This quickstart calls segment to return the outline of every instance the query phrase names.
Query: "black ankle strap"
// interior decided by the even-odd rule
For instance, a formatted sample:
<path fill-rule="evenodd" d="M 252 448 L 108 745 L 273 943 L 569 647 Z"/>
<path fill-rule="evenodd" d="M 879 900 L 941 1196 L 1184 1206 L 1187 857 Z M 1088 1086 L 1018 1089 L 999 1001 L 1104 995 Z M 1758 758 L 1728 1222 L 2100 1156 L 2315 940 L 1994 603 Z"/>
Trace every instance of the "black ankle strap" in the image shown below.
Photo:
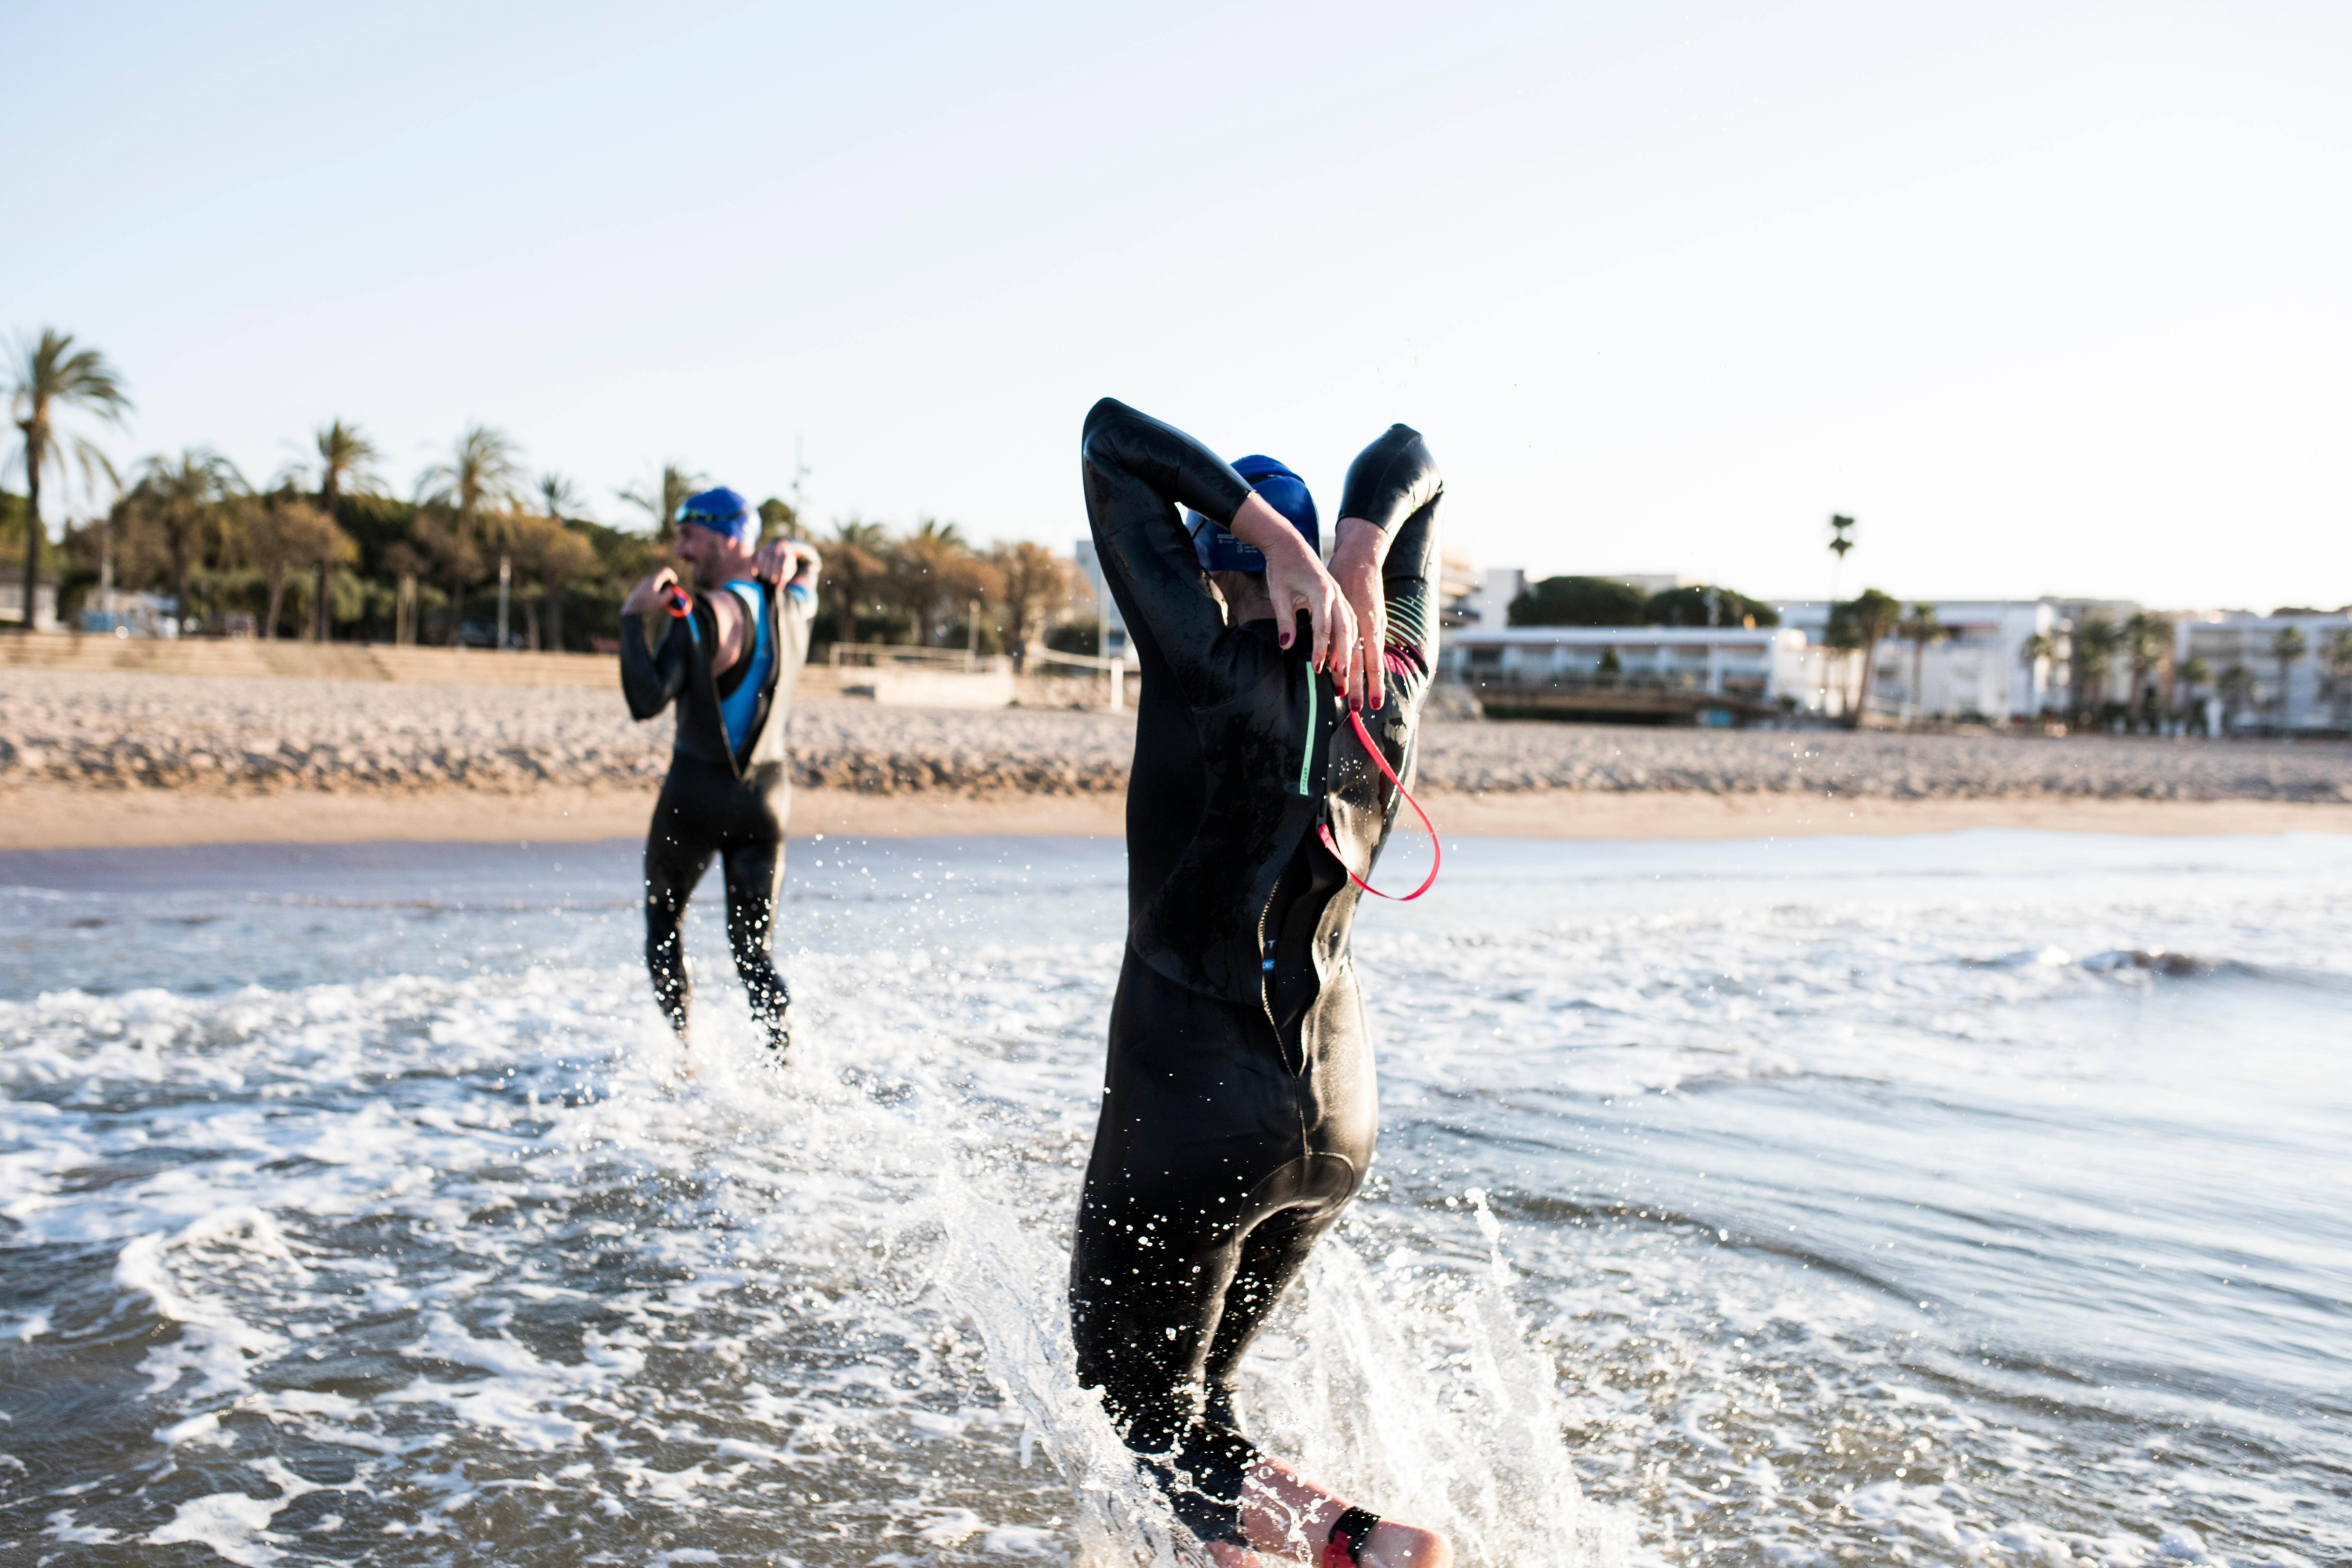
<path fill-rule="evenodd" d="M 1362 1508 L 1350 1506 L 1339 1515 L 1331 1527 L 1324 1561 L 1327 1568 L 1339 1568 L 1340 1564 L 1355 1565 L 1362 1563 L 1361 1554 L 1374 1528 L 1381 1522 L 1381 1516 Z"/>

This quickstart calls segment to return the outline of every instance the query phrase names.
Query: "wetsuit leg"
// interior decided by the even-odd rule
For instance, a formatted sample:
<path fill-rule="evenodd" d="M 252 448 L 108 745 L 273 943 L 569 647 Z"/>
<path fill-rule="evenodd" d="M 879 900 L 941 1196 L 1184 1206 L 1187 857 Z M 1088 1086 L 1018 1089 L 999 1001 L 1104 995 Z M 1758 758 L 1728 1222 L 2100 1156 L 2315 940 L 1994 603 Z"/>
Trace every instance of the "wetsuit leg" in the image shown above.
<path fill-rule="evenodd" d="M 681 1040 L 687 1037 L 691 992 L 690 969 L 684 951 L 682 925 L 688 900 L 717 850 L 716 839 L 695 822 L 689 803 L 680 800 L 674 775 L 657 802 L 644 856 L 646 930 L 646 956 L 657 1003 Z"/>
<path fill-rule="evenodd" d="M 1129 951 L 1114 1009 L 1106 1095 L 1073 1246 L 1071 1307 L 1081 1384 L 1102 1390 L 1106 1410 L 1186 1525 L 1206 1541 L 1238 1541 L 1241 1486 L 1260 1458 L 1233 1411 L 1232 1383 L 1242 1353 L 1324 1229 L 1339 1215 L 1370 1160 L 1373 1116 L 1369 1079 L 1349 1069 L 1362 1035 L 1319 1044 L 1300 1072 L 1292 1070 L 1266 1014 L 1192 992 L 1152 971 Z"/>
<path fill-rule="evenodd" d="M 768 1046 L 780 1055 L 789 1048 L 789 991 L 773 963 L 771 949 L 772 926 L 779 901 L 784 868 L 784 847 L 782 841 L 764 838 L 728 847 L 721 860 L 727 895 L 729 937 L 734 963 L 748 994 L 753 1018 L 765 1031 Z"/>

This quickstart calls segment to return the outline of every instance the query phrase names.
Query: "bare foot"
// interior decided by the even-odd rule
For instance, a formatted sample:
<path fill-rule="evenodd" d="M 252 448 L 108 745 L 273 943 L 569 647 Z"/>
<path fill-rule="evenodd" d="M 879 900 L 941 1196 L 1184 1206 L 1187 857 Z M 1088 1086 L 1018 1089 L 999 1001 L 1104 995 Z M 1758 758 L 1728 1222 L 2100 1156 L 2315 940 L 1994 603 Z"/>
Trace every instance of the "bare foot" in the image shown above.
<path fill-rule="evenodd" d="M 1449 1544 L 1435 1531 L 1384 1521 L 1373 1530 L 1360 1560 L 1366 1568 L 1451 1568 L 1454 1560 Z"/>
<path fill-rule="evenodd" d="M 1255 1552 L 1229 1542 L 1213 1542 L 1207 1544 L 1205 1549 L 1212 1562 L 1218 1568 L 1261 1568 L 1262 1561 Z"/>
<path fill-rule="evenodd" d="M 1345 1499 L 1303 1478 L 1279 1461 L 1265 1460 L 1250 1473 L 1243 1496 L 1243 1529 L 1260 1552 L 1288 1561 L 1321 1564 L 1331 1528 L 1349 1505 Z M 1453 1568 L 1450 1545 L 1434 1531 L 1382 1520 L 1360 1551 L 1362 1568 Z M 1249 1568 L 1246 1560 L 1234 1559 L 1235 1568 Z"/>

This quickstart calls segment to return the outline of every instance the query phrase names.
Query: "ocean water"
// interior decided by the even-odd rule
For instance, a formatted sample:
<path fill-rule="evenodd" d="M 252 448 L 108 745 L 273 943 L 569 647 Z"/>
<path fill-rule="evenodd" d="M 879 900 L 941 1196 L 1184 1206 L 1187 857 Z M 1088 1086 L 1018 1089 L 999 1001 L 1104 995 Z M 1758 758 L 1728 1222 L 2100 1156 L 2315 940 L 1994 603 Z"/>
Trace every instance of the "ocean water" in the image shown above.
<path fill-rule="evenodd" d="M 689 1059 L 661 1029 L 639 966 L 635 845 L 260 848 L 0 856 L 0 1562 L 79 1563 L 1169 1563 L 1178 1549 L 1069 1367 L 1060 1287 L 1118 956 L 1124 860 L 1115 843 L 1005 840 L 796 843 L 779 947 L 796 995 L 797 1060 L 767 1069 L 725 958 L 713 882 L 693 917 L 701 1025 Z M 2345 1563 L 2352 1542 L 2352 838 L 2195 838 L 1981 833 L 1706 844 L 1457 843 L 1435 894 L 1364 913 L 1357 942 L 1381 1052 L 1383 1138 L 1373 1179 L 1255 1353 L 1245 1403 L 1260 1441 L 1385 1512 L 1447 1528 L 1466 1563 Z"/>

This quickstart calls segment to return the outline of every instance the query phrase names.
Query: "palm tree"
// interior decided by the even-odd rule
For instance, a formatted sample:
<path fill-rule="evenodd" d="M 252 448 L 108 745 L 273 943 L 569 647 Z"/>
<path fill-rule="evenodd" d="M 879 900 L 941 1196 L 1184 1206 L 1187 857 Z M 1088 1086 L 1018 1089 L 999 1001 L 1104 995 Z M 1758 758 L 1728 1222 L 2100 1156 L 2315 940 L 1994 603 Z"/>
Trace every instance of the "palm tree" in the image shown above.
<path fill-rule="evenodd" d="M 2323 646 L 2322 657 L 2328 674 L 2338 729 L 2352 730 L 2352 627 L 2336 631 Z"/>
<path fill-rule="evenodd" d="M 2055 663 L 2065 656 L 2063 639 L 2044 632 L 2037 631 L 2026 637 L 2020 649 L 2020 662 L 2026 670 L 2030 687 L 2035 683 L 2046 660 L 2052 666 L 2053 675 Z"/>
<path fill-rule="evenodd" d="M 119 426 L 131 405 L 117 373 L 96 349 L 73 349 L 73 336 L 47 328 L 36 342 L 18 345 L 16 377 L 10 389 L 10 417 L 23 436 L 26 485 L 26 531 L 20 631 L 29 634 L 33 628 L 40 547 L 46 535 L 40 510 L 42 477 L 53 465 L 61 469 L 69 454 L 89 485 L 101 473 L 110 484 L 117 482 L 116 470 L 101 450 L 79 434 L 61 440 L 53 422 L 58 412 L 77 408 Z"/>
<path fill-rule="evenodd" d="M 1951 635 L 1951 630 L 1937 620 L 1935 605 L 1922 602 L 1914 605 L 1910 613 L 1896 627 L 1898 634 L 1913 645 L 1913 673 L 1910 707 L 1913 721 L 1924 716 L 1924 649 L 1929 643 L 1941 640 Z"/>
<path fill-rule="evenodd" d="M 436 552 L 453 572 L 451 612 L 447 637 L 449 647 L 458 647 L 465 583 L 453 574 L 468 557 L 485 506 L 512 504 L 520 488 L 521 470 L 517 460 L 519 448 L 500 431 L 478 424 L 466 427 L 448 462 L 427 468 L 418 479 L 418 503 L 448 507 L 455 516 L 455 548 Z"/>
<path fill-rule="evenodd" d="M 2242 663 L 2231 665 L 2222 671 L 2217 686 L 2224 703 L 2224 731 L 2233 728 L 2236 716 L 2254 695 L 2257 684 L 2253 671 Z"/>
<path fill-rule="evenodd" d="M 145 461 L 131 500 L 160 527 L 165 538 L 175 611 L 184 632 L 189 620 L 188 574 L 192 551 L 200 544 L 204 526 L 220 504 L 243 492 L 246 488 L 240 473 L 226 458 L 208 448 L 187 448 L 175 459 L 155 455 Z"/>
<path fill-rule="evenodd" d="M 656 539 L 666 546 L 675 538 L 676 514 L 678 505 L 705 486 L 705 477 L 690 471 L 677 462 L 664 464 L 654 485 L 646 489 L 620 489 L 619 499 L 649 513 Z"/>
<path fill-rule="evenodd" d="M 2122 632 L 2116 623 L 2092 613 L 2075 626 L 2069 638 L 2072 671 L 2075 691 L 2075 713 L 2078 721 L 2095 721 L 2101 690 L 2122 641 Z"/>
<path fill-rule="evenodd" d="M 2192 656 L 2179 664 L 2176 670 L 2176 706 L 2182 714 L 2184 726 L 2188 723 L 2187 711 L 2196 704 L 2198 689 L 2212 678 L 2210 664 L 2200 657 Z"/>
<path fill-rule="evenodd" d="M 338 521 L 339 502 L 344 494 L 373 494 L 378 483 L 373 467 L 381 453 L 355 425 L 348 426 L 339 418 L 315 432 L 314 442 L 320 458 L 318 506 L 331 524 Z M 323 553 L 319 556 L 310 636 L 313 641 L 326 642 L 331 637 L 328 586 L 331 555 Z"/>
<path fill-rule="evenodd" d="M 2300 629 L 2291 624 L 2280 628 L 2272 640 L 2269 653 L 2279 663 L 2280 678 L 2277 720 L 2283 732 L 2288 723 L 2290 682 L 2292 666 L 2307 653 L 2307 640 Z"/>
<path fill-rule="evenodd" d="M 822 595 L 835 605 L 838 617 L 836 640 L 845 646 L 856 643 L 855 614 L 861 605 L 872 601 L 874 589 L 887 578 L 889 542 L 887 531 L 881 523 L 863 521 L 854 515 L 835 524 L 834 537 L 824 549 L 820 586 Z"/>
<path fill-rule="evenodd" d="M 1899 601 L 1880 590 L 1868 587 L 1854 600 L 1833 605 L 1827 633 L 1829 646 L 1851 651 L 1860 660 L 1853 694 L 1845 721 L 1847 728 L 1860 728 L 1873 680 L 1876 650 L 1901 620 L 1903 610 Z"/>
<path fill-rule="evenodd" d="M 994 571 L 975 557 L 956 523 L 923 519 L 913 532 L 899 540 L 890 552 L 889 574 L 900 603 L 914 618 L 918 646 L 930 647 L 944 610 L 971 599 L 994 596 Z"/>
<path fill-rule="evenodd" d="M 2124 624 L 2120 634 L 2121 650 L 2129 661 L 2131 676 L 2130 702 L 2145 713 L 2154 729 L 2159 710 L 2154 689 L 2148 685 L 2147 677 L 2165 663 L 2173 643 L 2171 623 L 2165 617 L 2144 610 L 2134 613 Z"/>

